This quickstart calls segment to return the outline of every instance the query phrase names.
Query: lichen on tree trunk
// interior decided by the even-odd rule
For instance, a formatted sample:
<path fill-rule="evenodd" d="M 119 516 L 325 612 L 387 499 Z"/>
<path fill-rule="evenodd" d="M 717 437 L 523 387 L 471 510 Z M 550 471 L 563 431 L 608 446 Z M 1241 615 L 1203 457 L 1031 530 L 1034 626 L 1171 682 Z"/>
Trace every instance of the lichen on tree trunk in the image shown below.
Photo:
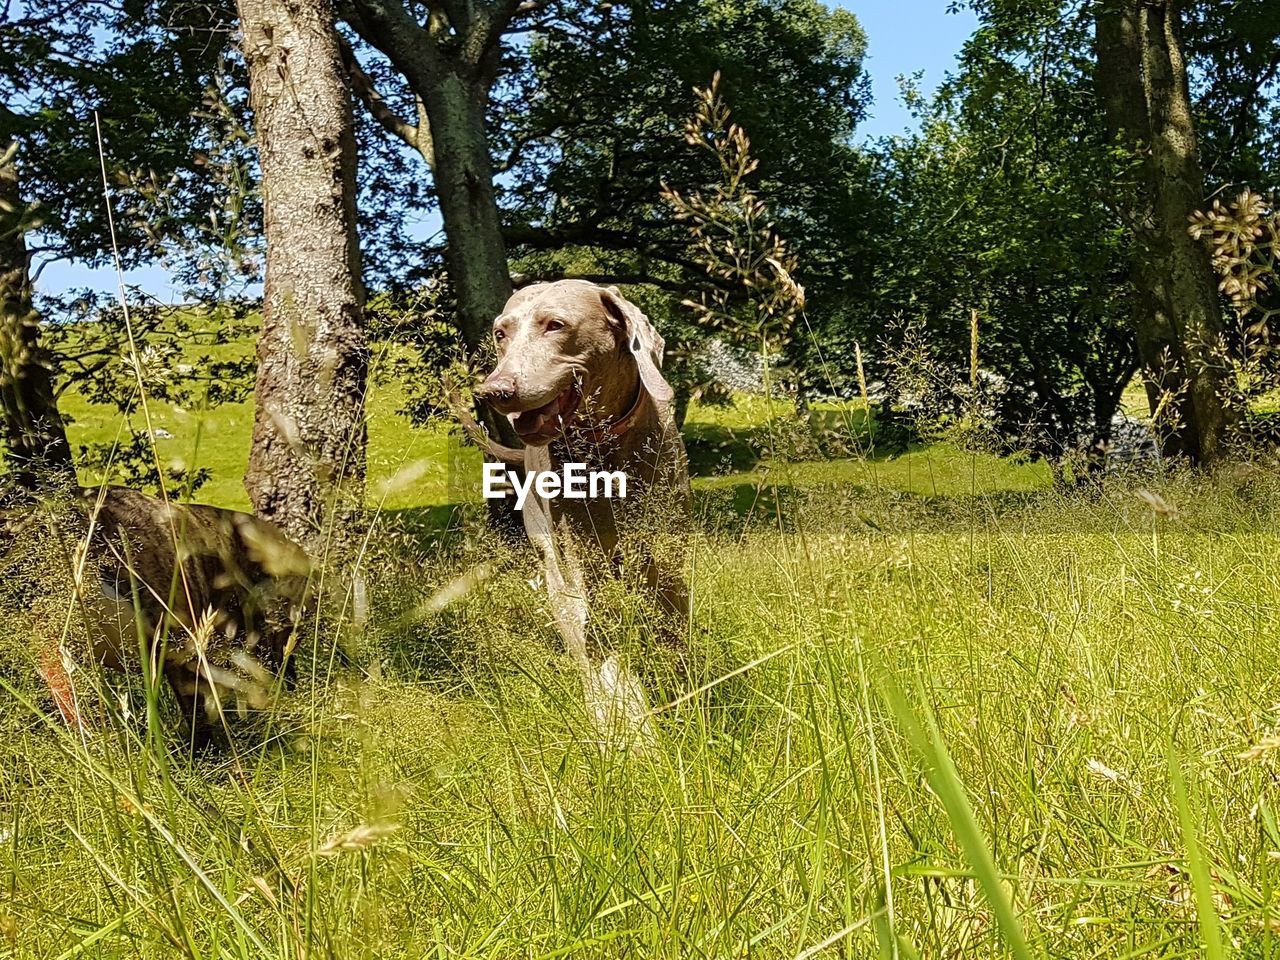
<path fill-rule="evenodd" d="M 267 257 L 252 447 L 245 485 L 257 513 L 276 522 L 314 557 L 323 556 L 329 532 L 347 533 L 363 501 L 366 448 L 365 398 L 368 362 L 355 208 L 355 148 L 351 102 L 330 0 L 239 0 L 242 42 L 249 69 L 251 97 L 261 169 Z"/>

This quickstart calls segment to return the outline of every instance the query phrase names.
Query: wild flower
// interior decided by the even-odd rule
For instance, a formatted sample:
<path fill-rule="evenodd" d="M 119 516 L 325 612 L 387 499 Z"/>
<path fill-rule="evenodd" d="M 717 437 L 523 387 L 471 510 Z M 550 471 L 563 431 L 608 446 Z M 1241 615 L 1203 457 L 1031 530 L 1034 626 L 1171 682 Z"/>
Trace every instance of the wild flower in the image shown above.
<path fill-rule="evenodd" d="M 1212 264 L 1220 277 L 1219 289 L 1226 294 L 1240 316 L 1253 315 L 1252 331 L 1259 333 L 1280 309 L 1266 306 L 1261 301 L 1266 293 L 1276 291 L 1277 256 L 1280 251 L 1280 223 L 1273 203 L 1247 187 L 1226 205 L 1216 199 L 1209 211 L 1198 211 L 1192 215 L 1190 231 L 1193 237 L 1209 244 Z"/>
<path fill-rule="evenodd" d="M 1214 345 L 1207 360 L 1223 373 L 1222 401 L 1227 408 L 1247 414 L 1241 422 L 1247 425 L 1253 403 L 1280 386 L 1280 371 L 1272 341 L 1271 321 L 1280 313 L 1280 264 L 1276 261 L 1280 247 L 1280 223 L 1273 201 L 1245 187 L 1231 202 L 1215 200 L 1210 210 L 1193 213 L 1189 230 L 1193 237 L 1207 244 L 1213 268 L 1219 277 L 1219 290 L 1227 297 L 1235 311 L 1238 329 L 1228 338 Z"/>

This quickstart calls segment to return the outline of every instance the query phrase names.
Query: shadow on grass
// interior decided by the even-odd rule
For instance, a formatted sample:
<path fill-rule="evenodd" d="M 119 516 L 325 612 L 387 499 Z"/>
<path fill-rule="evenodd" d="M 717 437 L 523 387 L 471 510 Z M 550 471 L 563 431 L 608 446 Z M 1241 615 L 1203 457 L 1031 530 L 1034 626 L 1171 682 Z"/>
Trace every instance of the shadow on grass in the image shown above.
<path fill-rule="evenodd" d="M 768 482 L 743 482 L 720 488 L 694 492 L 695 515 L 701 526 L 709 530 L 723 529 L 728 525 L 789 525 L 797 510 L 810 500 L 808 487 Z"/>
<path fill-rule="evenodd" d="M 762 458 L 757 436 L 763 429 L 756 427 L 736 430 L 725 426 L 708 424 L 697 424 L 686 428 L 684 432 L 691 475 L 696 476 L 710 476 L 728 473 L 749 472 L 757 466 Z"/>
<path fill-rule="evenodd" d="M 448 541 L 454 537 L 463 535 L 472 524 L 484 524 L 485 511 L 481 506 L 469 503 L 446 503 L 386 510 L 381 513 L 395 528 L 414 541 L 424 546 Z"/>
<path fill-rule="evenodd" d="M 749 472 L 766 459 L 780 455 L 806 460 L 843 458 L 855 454 L 859 456 L 887 456 L 895 452 L 886 445 L 882 451 L 873 451 L 863 411 L 816 409 L 810 411 L 805 421 L 780 417 L 773 423 L 754 423 L 748 426 L 733 426 L 720 423 L 688 422 L 682 429 L 692 476 L 699 477 Z"/>

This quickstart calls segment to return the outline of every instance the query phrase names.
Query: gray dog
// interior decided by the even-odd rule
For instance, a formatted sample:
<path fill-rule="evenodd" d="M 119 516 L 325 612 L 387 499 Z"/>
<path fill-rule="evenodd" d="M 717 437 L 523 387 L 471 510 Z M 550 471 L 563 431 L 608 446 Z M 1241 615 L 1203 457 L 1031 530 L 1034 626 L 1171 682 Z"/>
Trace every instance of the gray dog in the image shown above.
<path fill-rule="evenodd" d="M 602 570 L 632 575 L 681 631 L 689 614 L 689 596 L 681 571 L 683 556 L 677 540 L 669 544 L 671 530 L 687 530 L 691 501 L 686 453 L 672 414 L 672 389 L 660 372 L 665 344 L 644 314 L 612 287 L 606 289 L 584 281 L 568 280 L 525 287 L 512 296 L 492 327 L 500 361 L 475 394 L 508 418 L 525 445 L 521 452 L 486 444 L 492 453 L 522 463 L 527 472 L 560 472 L 564 463 L 583 463 L 589 471 L 623 472 L 628 479 L 625 499 L 550 497 L 531 491 L 522 510 L 526 532 L 541 554 L 552 612 L 569 651 L 581 671 L 589 710 L 602 735 L 634 735 L 646 731 L 648 710 L 642 687 L 611 650 L 592 650 L 587 637 L 589 579 Z"/>

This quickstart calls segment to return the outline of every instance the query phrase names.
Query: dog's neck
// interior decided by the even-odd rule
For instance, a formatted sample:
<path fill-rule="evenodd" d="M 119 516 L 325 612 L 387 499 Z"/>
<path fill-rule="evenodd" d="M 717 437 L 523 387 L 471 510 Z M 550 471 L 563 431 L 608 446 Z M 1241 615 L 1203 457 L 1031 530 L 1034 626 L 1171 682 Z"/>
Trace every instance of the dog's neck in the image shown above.
<path fill-rule="evenodd" d="M 593 390 L 581 410 L 575 432 L 588 442 L 599 442 L 626 432 L 637 422 L 645 407 L 648 396 L 643 386 L 636 361 L 628 353 L 624 353 L 621 360 Z"/>
<path fill-rule="evenodd" d="M 663 455 L 653 439 L 664 435 L 662 411 L 647 393 L 642 390 L 642 397 L 626 418 L 625 427 L 617 420 L 603 422 L 597 427 L 581 423 L 551 443 L 549 453 L 552 470 L 565 462 L 581 462 L 593 469 L 625 471 L 638 492 L 651 481 L 654 465 Z M 616 423 L 620 428 L 612 429 Z"/>
<path fill-rule="evenodd" d="M 607 420 L 583 425 L 578 431 L 582 439 L 590 443 L 600 443 L 611 437 L 619 437 L 633 428 L 642 418 L 651 400 L 642 383 L 637 379 L 633 400 L 626 412 Z"/>
<path fill-rule="evenodd" d="M 599 411 L 616 411 L 608 414 L 583 416 L 567 433 L 552 444 L 552 461 L 580 460 L 588 461 L 608 469 L 632 469 L 637 461 L 653 457 L 650 439 L 657 431 L 661 418 L 658 407 L 643 385 L 634 361 L 624 366 L 626 374 L 613 378 L 603 386 L 593 407 Z"/>

